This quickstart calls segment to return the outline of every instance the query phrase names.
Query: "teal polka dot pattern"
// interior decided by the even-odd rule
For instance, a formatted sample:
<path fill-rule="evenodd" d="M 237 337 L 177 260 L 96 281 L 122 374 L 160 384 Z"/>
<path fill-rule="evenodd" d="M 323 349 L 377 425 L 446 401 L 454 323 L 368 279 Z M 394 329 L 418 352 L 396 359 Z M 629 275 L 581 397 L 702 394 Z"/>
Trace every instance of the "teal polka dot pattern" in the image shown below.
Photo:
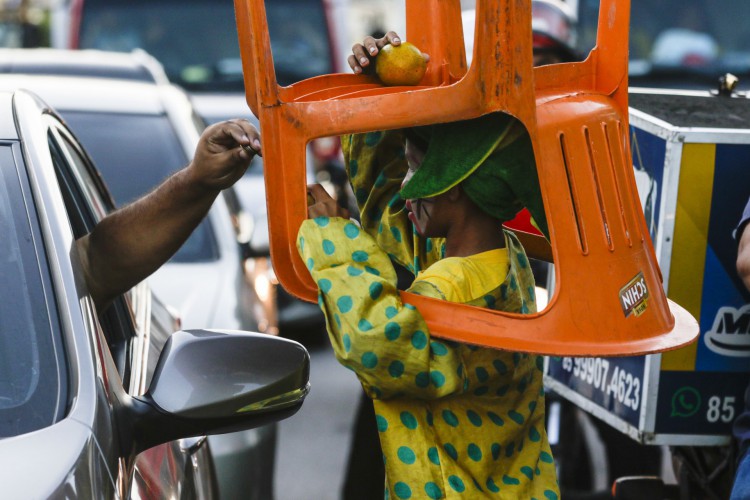
<path fill-rule="evenodd" d="M 388 371 L 392 378 L 398 378 L 402 376 L 405 370 L 405 366 L 402 362 L 398 360 L 394 360 L 389 366 Z"/>
<path fill-rule="evenodd" d="M 481 416 L 474 411 L 472 410 L 468 410 L 467 413 L 467 417 L 472 424 L 477 427 L 481 427 L 483 422 Z"/>
<path fill-rule="evenodd" d="M 344 232 L 346 236 L 350 239 L 355 239 L 359 236 L 360 232 L 360 229 L 356 224 L 352 223 L 347 223 L 345 227 L 344 228 Z"/>
<path fill-rule="evenodd" d="M 437 356 L 444 356 L 448 354 L 448 350 L 444 343 L 443 344 L 439 342 L 433 341 L 430 345 L 432 354 L 433 354 Z"/>
<path fill-rule="evenodd" d="M 506 364 L 502 361 L 499 359 L 495 359 L 493 362 L 493 366 L 498 373 L 498 374 L 503 375 L 507 374 L 508 372 L 508 368 Z"/>
<path fill-rule="evenodd" d="M 522 466 L 520 470 L 522 474 L 523 474 L 530 479 L 533 479 L 534 472 L 532 468 L 528 466 Z"/>
<path fill-rule="evenodd" d="M 352 260 L 355 262 L 361 263 L 367 261 L 369 257 L 368 253 L 364 251 L 356 251 L 352 253 Z"/>
<path fill-rule="evenodd" d="M 378 363 L 378 359 L 377 355 L 373 352 L 365 352 L 362 356 L 361 360 L 362 364 L 365 368 L 372 369 L 376 367 Z"/>
<path fill-rule="evenodd" d="M 431 372 L 430 371 L 430 376 L 432 384 L 436 387 L 439 388 L 443 387 L 445 383 L 445 377 L 442 373 L 442 372 L 436 370 Z"/>
<path fill-rule="evenodd" d="M 425 244 L 425 249 L 427 253 L 432 252 L 434 244 L 433 245 L 433 241 L 431 238 L 427 238 Z"/>
<path fill-rule="evenodd" d="M 442 499 L 443 495 L 441 490 L 437 484 L 433 482 L 428 482 L 425 486 L 425 492 L 430 500 L 437 500 Z"/>
<path fill-rule="evenodd" d="M 299 237 L 298 241 L 299 247 L 301 251 L 304 251 L 305 242 L 305 238 L 303 237 Z"/>
<path fill-rule="evenodd" d="M 402 424 L 408 429 L 413 430 L 418 427 L 418 422 L 415 416 L 411 412 L 403 411 L 400 416 Z"/>
<path fill-rule="evenodd" d="M 476 462 L 481 461 L 483 455 L 480 447 L 474 443 L 470 443 L 468 446 L 467 451 L 469 458 Z"/>
<path fill-rule="evenodd" d="M 368 265 L 364 266 L 365 271 L 375 276 L 380 276 L 380 271 L 370 266 L 366 266 Z"/>
<path fill-rule="evenodd" d="M 383 138 L 383 134 L 380 130 L 375 132 L 370 132 L 366 133 L 364 141 L 368 147 L 373 147 L 378 144 L 378 142 Z"/>
<path fill-rule="evenodd" d="M 532 426 L 529 431 L 529 437 L 530 441 L 534 442 L 538 442 L 541 440 L 541 436 L 539 432 L 536 428 Z"/>
<path fill-rule="evenodd" d="M 385 325 L 385 334 L 386 338 L 390 341 L 394 341 L 399 338 L 401 332 L 401 328 L 399 324 L 394 322 L 391 322 Z"/>
<path fill-rule="evenodd" d="M 330 221 L 329 217 L 324 216 L 321 216 L 314 218 L 314 222 L 320 227 L 327 227 Z"/>
<path fill-rule="evenodd" d="M 516 485 L 520 484 L 520 480 L 514 477 L 506 475 L 504 475 L 502 479 L 502 482 L 507 485 Z"/>
<path fill-rule="evenodd" d="M 542 451 L 539 458 L 542 462 L 547 463 L 553 463 L 554 460 L 550 454 L 544 451 Z"/>
<path fill-rule="evenodd" d="M 334 254 L 336 249 L 335 245 L 332 241 L 325 239 L 327 240 L 323 240 L 323 250 L 325 254 L 330 256 Z"/>
<path fill-rule="evenodd" d="M 349 170 L 349 174 L 350 178 L 355 178 L 357 175 L 359 166 L 358 163 L 356 159 L 351 159 L 348 164 Z"/>
<path fill-rule="evenodd" d="M 337 307 L 341 313 L 347 313 L 352 309 L 353 305 L 353 299 L 349 296 L 341 296 L 337 301 Z"/>
<path fill-rule="evenodd" d="M 477 367 L 475 371 L 478 380 L 483 383 L 486 382 L 489 378 L 489 374 L 485 368 L 481 367 Z"/>
<path fill-rule="evenodd" d="M 448 443 L 444 444 L 444 449 L 449 456 L 454 460 L 457 460 L 458 456 L 458 453 L 456 449 L 452 444 Z"/>
<path fill-rule="evenodd" d="M 394 493 L 397 498 L 404 500 L 410 499 L 412 496 L 412 492 L 410 487 L 406 483 L 402 482 L 397 482 L 394 486 Z"/>
<path fill-rule="evenodd" d="M 438 452 L 437 448 L 433 446 L 429 448 L 427 454 L 429 461 L 435 465 L 440 465 L 440 461 Z"/>
<path fill-rule="evenodd" d="M 404 446 L 398 447 L 397 455 L 401 461 L 405 464 L 409 465 L 413 464 L 416 460 L 416 456 L 411 448 Z"/>
<path fill-rule="evenodd" d="M 519 265 L 520 263 L 521 268 L 527 268 L 529 264 L 526 255 L 525 255 L 521 253 L 517 253 L 516 255 Z"/>
<path fill-rule="evenodd" d="M 545 490 L 544 494 L 547 499 L 550 500 L 558 500 L 558 494 L 553 491 L 549 490 Z"/>
<path fill-rule="evenodd" d="M 447 424 L 452 427 L 456 427 L 460 424 L 459 423 L 457 416 L 452 411 L 448 410 L 443 410 L 442 413 L 442 417 L 446 424 Z"/>
<path fill-rule="evenodd" d="M 493 412 L 488 412 L 487 415 L 488 417 L 495 425 L 500 426 L 504 426 L 504 421 L 500 416 Z"/>
<path fill-rule="evenodd" d="M 448 482 L 451 488 L 456 492 L 461 493 L 465 491 L 465 485 L 463 481 L 459 477 L 455 475 L 448 476 Z"/>
<path fill-rule="evenodd" d="M 474 395 L 477 396 L 482 396 L 488 393 L 489 391 L 489 387 L 485 386 L 480 386 L 475 389 L 474 390 Z"/>
<path fill-rule="evenodd" d="M 487 489 L 491 492 L 496 493 L 500 492 L 500 489 L 496 484 L 492 478 L 488 478 L 486 485 Z"/>
<path fill-rule="evenodd" d="M 386 184 L 387 180 L 384 174 L 382 172 L 376 179 L 374 185 L 376 188 L 380 188 L 384 186 Z"/>
<path fill-rule="evenodd" d="M 508 413 L 509 418 L 515 422 L 516 424 L 521 425 L 524 423 L 524 416 L 514 410 L 510 410 Z"/>
<path fill-rule="evenodd" d="M 411 343 L 414 348 L 418 350 L 421 350 L 425 348 L 427 344 L 427 338 L 424 332 L 418 330 L 414 332 L 411 341 Z"/>
<path fill-rule="evenodd" d="M 312 258 L 308 258 L 306 262 L 307 267 L 310 271 L 311 270 L 314 268 L 314 259 Z"/>
<path fill-rule="evenodd" d="M 331 291 L 332 285 L 331 281 L 327 279 L 322 279 L 318 281 L 318 286 L 321 292 L 325 294 L 329 293 Z"/>
<path fill-rule="evenodd" d="M 379 432 L 385 432 L 388 428 L 388 424 L 387 419 L 380 415 L 376 415 L 376 420 L 377 428 Z"/>
<path fill-rule="evenodd" d="M 493 309 L 495 308 L 496 300 L 492 295 L 486 295 L 484 298 L 485 303 L 487 308 Z"/>
<path fill-rule="evenodd" d="M 555 493 L 554 463 L 546 463 L 543 453 L 549 451 L 541 410 L 541 374 L 544 357 L 520 356 L 432 337 L 418 311 L 398 298 L 392 262 L 416 271 L 428 268 L 444 245 L 441 240 L 422 240 L 413 237 L 411 225 L 393 225 L 403 202 L 390 192 L 386 197 L 366 191 L 360 194 L 370 203 L 363 213 L 363 227 L 341 218 L 304 221 L 297 245 L 305 263 L 310 258 L 311 274 L 318 286 L 334 351 L 340 362 L 357 374 L 368 396 L 374 399 L 377 429 L 384 441 L 383 460 L 386 465 L 390 498 L 476 498 L 500 492 L 509 498 L 531 498 L 553 500 L 544 491 Z M 471 305 L 519 313 L 524 298 L 532 311 L 530 280 L 516 273 L 521 266 L 512 253 L 510 273 L 505 282 L 506 302 L 501 296 L 501 286 L 477 297 Z M 386 189 L 397 186 L 393 172 L 385 168 L 373 175 L 360 161 L 353 187 L 356 194 L 364 181 L 371 184 L 382 171 Z M 400 249 L 413 245 L 421 253 L 406 255 Z M 423 254 L 428 245 L 434 254 Z M 375 234 L 382 224 L 382 235 Z"/>
<path fill-rule="evenodd" d="M 371 300 L 375 300 L 379 298 L 384 288 L 381 282 L 373 282 L 369 287 L 369 293 Z"/>

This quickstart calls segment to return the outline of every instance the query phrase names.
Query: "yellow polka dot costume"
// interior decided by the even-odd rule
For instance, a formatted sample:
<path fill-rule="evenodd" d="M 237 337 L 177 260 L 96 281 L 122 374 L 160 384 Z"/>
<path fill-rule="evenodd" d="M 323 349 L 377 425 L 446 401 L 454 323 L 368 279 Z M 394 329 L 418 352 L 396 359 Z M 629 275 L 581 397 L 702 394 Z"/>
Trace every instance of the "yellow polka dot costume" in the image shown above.
<path fill-rule="evenodd" d="M 299 232 L 297 247 L 319 288 L 319 303 L 325 314 L 329 335 L 337 360 L 355 372 L 374 405 L 386 470 L 385 499 L 489 498 L 554 500 L 559 494 L 553 460 L 545 431 L 541 357 L 489 349 L 433 338 L 419 312 L 399 299 L 394 261 L 412 271 L 417 276 L 409 292 L 506 311 L 527 313 L 535 311 L 533 276 L 523 248 L 512 233 L 505 232 L 506 247 L 466 258 L 443 258 L 443 239 L 422 239 L 412 230 L 399 189 L 407 168 L 403 153 L 403 140 L 398 130 L 356 135 L 342 138 L 349 176 L 361 210 L 362 226 L 341 218 L 320 218 L 304 221 Z"/>

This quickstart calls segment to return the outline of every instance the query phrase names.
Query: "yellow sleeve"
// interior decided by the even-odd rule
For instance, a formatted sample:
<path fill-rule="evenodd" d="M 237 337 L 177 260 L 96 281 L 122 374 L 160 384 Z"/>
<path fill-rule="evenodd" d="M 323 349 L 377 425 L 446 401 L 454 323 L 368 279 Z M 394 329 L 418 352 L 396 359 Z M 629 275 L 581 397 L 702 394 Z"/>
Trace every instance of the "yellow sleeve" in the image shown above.
<path fill-rule="evenodd" d="M 409 219 L 404 200 L 399 195 L 401 184 L 408 169 L 404 154 L 403 133 L 396 130 L 350 135 L 342 137 L 342 147 L 348 174 L 360 211 L 360 216 L 363 229 L 371 235 L 390 258 L 407 268 L 414 274 L 426 268 L 441 257 L 443 239 L 423 239 L 416 234 Z"/>
<path fill-rule="evenodd" d="M 386 253 L 381 250 L 376 240 L 349 220 L 321 217 L 304 221 L 299 231 L 297 247 L 319 288 L 319 303 L 326 317 L 327 328 L 334 352 L 339 362 L 356 373 L 368 395 L 376 400 L 402 396 L 411 398 L 432 399 L 463 391 L 467 383 L 459 354 L 451 343 L 433 340 L 420 313 L 412 306 L 401 302 L 396 285 L 396 273 Z"/>

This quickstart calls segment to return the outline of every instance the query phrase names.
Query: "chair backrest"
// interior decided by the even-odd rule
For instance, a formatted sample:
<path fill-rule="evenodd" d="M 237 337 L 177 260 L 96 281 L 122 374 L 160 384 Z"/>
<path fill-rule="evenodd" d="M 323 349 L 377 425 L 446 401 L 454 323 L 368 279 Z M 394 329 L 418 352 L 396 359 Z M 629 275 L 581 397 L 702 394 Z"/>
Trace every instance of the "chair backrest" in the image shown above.
<path fill-rule="evenodd" d="M 305 146 L 313 138 L 474 118 L 496 110 L 512 114 L 524 123 L 532 138 L 550 233 L 551 254 L 555 264 L 556 286 L 547 309 L 531 315 L 512 314 L 439 301 L 402 292 L 402 300 L 419 308 L 434 336 L 509 350 L 559 355 L 637 355 L 673 349 L 694 341 L 698 335 L 698 323 L 682 308 L 665 298 L 660 273 L 637 196 L 628 139 L 627 83 L 629 0 L 601 0 L 597 45 L 583 62 L 532 68 L 531 1 L 501 0 L 477 0 L 474 53 L 471 67 L 466 69 L 459 0 L 406 0 L 407 39 L 431 55 L 428 70 L 418 87 L 386 87 L 370 76 L 346 74 L 323 75 L 280 88 L 276 81 L 263 0 L 234 0 L 248 104 L 260 119 L 264 153 L 271 248 L 275 271 L 282 285 L 296 296 L 314 302 L 318 290 L 294 248 L 297 231 L 306 214 Z M 523 235 L 544 252 L 538 236 Z"/>

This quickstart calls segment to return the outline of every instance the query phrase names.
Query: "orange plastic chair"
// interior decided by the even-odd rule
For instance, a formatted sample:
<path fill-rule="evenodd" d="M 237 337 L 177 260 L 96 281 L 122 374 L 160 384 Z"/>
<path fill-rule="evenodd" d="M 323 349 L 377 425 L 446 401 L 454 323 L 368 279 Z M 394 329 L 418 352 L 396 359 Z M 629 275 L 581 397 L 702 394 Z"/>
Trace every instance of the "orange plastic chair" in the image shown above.
<path fill-rule="evenodd" d="M 637 196 L 628 141 L 627 68 L 629 2 L 625 0 L 602 0 L 597 46 L 584 62 L 532 68 L 530 1 L 477 0 L 473 64 L 466 70 L 459 0 L 406 0 L 407 39 L 431 55 L 427 73 L 418 87 L 384 87 L 370 76 L 347 74 L 323 75 L 280 88 L 276 80 L 263 0 L 234 0 L 248 104 L 260 120 L 263 143 L 271 248 L 275 271 L 283 287 L 300 298 L 315 302 L 318 290 L 295 248 L 296 233 L 306 214 L 305 145 L 314 138 L 473 118 L 495 110 L 513 114 L 525 124 L 532 137 L 551 237 L 549 246 L 536 235 L 523 235 L 535 255 L 551 252 L 557 274 L 555 289 L 547 309 L 532 315 L 513 314 L 445 302 L 401 292 L 402 300 L 419 308 L 434 336 L 496 348 L 553 355 L 600 356 L 640 355 L 678 348 L 695 340 L 699 332 L 696 320 L 681 307 L 665 298 L 660 273 Z"/>

